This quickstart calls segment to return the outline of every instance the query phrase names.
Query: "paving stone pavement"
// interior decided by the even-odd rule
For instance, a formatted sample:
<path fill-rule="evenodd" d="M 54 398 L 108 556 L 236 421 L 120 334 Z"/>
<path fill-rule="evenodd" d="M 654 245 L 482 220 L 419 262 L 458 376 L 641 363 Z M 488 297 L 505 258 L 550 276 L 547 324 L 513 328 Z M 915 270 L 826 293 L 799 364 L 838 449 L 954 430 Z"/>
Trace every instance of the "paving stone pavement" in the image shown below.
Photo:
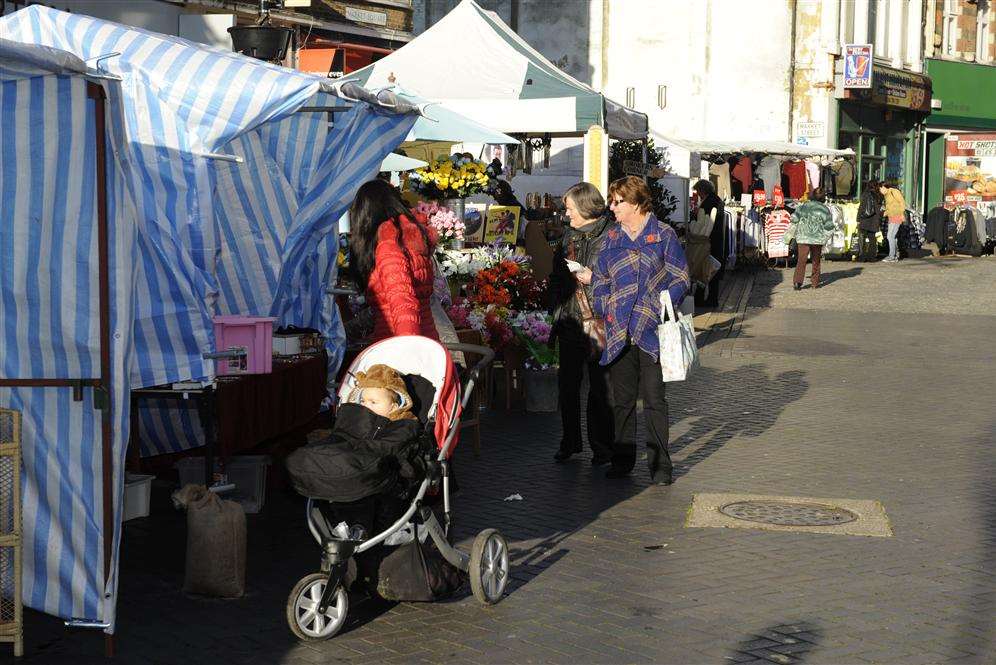
<path fill-rule="evenodd" d="M 297 579 L 318 566 L 317 549 L 307 533 L 301 500 L 286 492 L 272 491 L 263 514 L 249 517 L 249 595 L 238 601 L 193 600 L 180 593 L 184 562 L 184 518 L 170 509 L 165 488 L 156 491 L 153 516 L 126 524 L 117 640 L 120 663 L 182 663 L 703 663 L 996 663 L 996 476 L 994 396 L 996 373 L 996 259 L 878 264 L 827 263 L 827 287 L 793 293 L 787 271 L 757 272 L 736 336 L 711 336 L 694 379 L 670 388 L 675 485 L 653 486 L 642 466 L 629 479 L 610 481 L 589 465 L 589 452 L 560 466 L 551 462 L 561 434 L 557 415 L 486 412 L 481 456 L 475 459 L 468 444 L 456 452 L 461 491 L 455 499 L 457 539 L 466 547 L 481 528 L 499 527 L 512 545 L 513 581 L 508 596 L 496 606 L 482 609 L 466 591 L 449 601 L 431 604 L 393 604 L 355 599 L 347 631 L 327 643 L 298 645 L 283 622 L 285 596 Z M 684 527 L 693 494 L 723 492 L 877 500 L 882 502 L 894 533 L 892 538 Z M 51 617 L 27 613 L 27 663 L 101 662 L 98 634 L 65 631 Z M 517 492 L 523 501 L 502 501 Z"/>

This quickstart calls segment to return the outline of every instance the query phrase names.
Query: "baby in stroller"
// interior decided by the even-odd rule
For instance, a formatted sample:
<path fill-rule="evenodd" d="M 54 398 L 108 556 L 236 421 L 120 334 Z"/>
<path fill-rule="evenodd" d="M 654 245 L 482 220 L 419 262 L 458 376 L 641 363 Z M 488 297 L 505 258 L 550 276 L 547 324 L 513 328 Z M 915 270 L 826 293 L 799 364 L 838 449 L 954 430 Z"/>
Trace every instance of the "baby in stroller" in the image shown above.
<path fill-rule="evenodd" d="M 288 457 L 287 466 L 293 487 L 307 498 L 306 513 L 308 527 L 321 549 L 321 569 L 300 579 L 288 596 L 287 623 L 300 640 L 327 640 L 343 627 L 348 609 L 348 589 L 366 564 L 377 560 L 379 578 L 372 592 L 392 600 L 433 600 L 436 596 L 430 559 L 436 551 L 450 569 L 469 575 L 472 594 L 485 605 L 499 602 L 509 578 L 508 544 L 494 528 L 479 532 L 469 555 L 453 546 L 450 533 L 449 460 L 460 423 L 460 416 L 478 374 L 494 357 L 489 348 L 450 344 L 449 349 L 476 354 L 483 358 L 469 371 L 464 395 L 447 349 L 437 342 L 421 336 L 401 336 L 383 340 L 365 349 L 352 363 L 339 393 L 340 404 L 331 438 L 306 446 Z M 443 513 L 442 524 L 426 500 L 430 489 L 441 497 Z M 387 552 L 388 538 L 395 542 L 404 530 L 412 539 Z"/>
<path fill-rule="evenodd" d="M 294 489 L 304 496 L 332 502 L 351 502 L 387 491 L 395 485 L 400 477 L 414 478 L 418 472 L 415 468 L 420 422 L 412 410 L 415 403 L 403 378 L 397 371 L 385 364 L 374 364 L 366 371 L 356 372 L 355 386 L 350 392 L 345 403 L 339 407 L 331 436 L 296 451 L 287 458 L 287 468 Z M 413 377 L 410 381 L 417 382 L 421 377 Z"/>

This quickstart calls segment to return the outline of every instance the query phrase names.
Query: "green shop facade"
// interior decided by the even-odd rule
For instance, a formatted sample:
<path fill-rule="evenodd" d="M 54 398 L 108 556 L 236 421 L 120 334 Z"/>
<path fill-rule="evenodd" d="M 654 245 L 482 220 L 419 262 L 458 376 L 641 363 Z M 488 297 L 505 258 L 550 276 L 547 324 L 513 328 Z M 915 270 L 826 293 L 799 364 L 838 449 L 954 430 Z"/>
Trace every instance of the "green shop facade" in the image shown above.
<path fill-rule="evenodd" d="M 936 59 L 926 59 L 924 68 L 933 81 L 934 110 L 926 119 L 922 131 L 924 174 L 920 198 L 924 212 L 943 203 L 946 137 L 953 134 L 964 133 L 996 132 L 996 66 Z"/>
<path fill-rule="evenodd" d="M 872 70 L 872 87 L 868 89 L 844 89 L 838 100 L 838 148 L 852 148 L 856 154 L 859 193 L 864 184 L 871 179 L 896 182 L 911 206 L 919 200 L 922 157 L 922 127 L 931 110 L 932 89 L 930 77 L 875 64 Z"/>

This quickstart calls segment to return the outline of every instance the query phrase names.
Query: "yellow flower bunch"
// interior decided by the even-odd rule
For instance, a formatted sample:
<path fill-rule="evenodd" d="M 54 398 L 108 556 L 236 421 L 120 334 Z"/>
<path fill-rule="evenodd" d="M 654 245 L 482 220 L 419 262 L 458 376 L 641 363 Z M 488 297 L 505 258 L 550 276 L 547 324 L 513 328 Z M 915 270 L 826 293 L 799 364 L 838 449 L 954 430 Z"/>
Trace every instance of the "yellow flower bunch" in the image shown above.
<path fill-rule="evenodd" d="M 492 184 L 492 176 L 483 162 L 456 155 L 439 157 L 434 163 L 416 170 L 409 175 L 409 183 L 416 192 L 429 198 L 460 198 L 488 190 Z"/>

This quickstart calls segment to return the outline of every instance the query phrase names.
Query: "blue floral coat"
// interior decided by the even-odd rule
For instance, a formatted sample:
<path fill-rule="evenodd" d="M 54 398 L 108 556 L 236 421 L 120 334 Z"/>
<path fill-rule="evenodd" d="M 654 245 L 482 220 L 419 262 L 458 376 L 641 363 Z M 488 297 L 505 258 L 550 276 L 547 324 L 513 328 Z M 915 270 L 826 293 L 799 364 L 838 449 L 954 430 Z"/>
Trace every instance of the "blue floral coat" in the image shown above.
<path fill-rule="evenodd" d="M 673 229 L 651 214 L 644 228 L 635 241 L 630 238 L 618 223 L 608 230 L 593 272 L 593 310 L 605 320 L 607 342 L 601 360 L 602 365 L 610 364 L 624 349 L 628 338 L 657 361 L 659 354 L 657 328 L 660 323 L 660 309 L 659 294 L 665 289 L 669 290 L 675 307 L 681 303 L 690 288 L 687 262 L 684 251 Z"/>

